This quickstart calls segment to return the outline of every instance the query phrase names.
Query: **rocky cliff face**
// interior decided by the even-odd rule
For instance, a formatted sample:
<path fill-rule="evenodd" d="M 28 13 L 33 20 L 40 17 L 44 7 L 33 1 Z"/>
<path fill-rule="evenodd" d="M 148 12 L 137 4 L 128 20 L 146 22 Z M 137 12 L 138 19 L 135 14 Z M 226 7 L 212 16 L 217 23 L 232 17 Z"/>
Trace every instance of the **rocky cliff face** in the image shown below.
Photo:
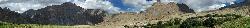
<path fill-rule="evenodd" d="M 46 7 L 41 9 L 35 10 L 31 9 L 25 12 L 20 14 L 12 11 L 1 9 L 1 15 L 0 13 L 1 17 L 1 20 L 6 20 L 6 19 L 10 20 L 14 20 L 18 19 L 15 17 L 19 17 L 23 19 L 19 19 L 16 21 L 9 21 L 12 22 L 17 23 L 21 21 L 22 23 L 41 24 L 49 24 L 64 25 L 77 25 L 92 24 L 96 24 L 103 21 L 103 16 L 105 16 L 104 14 L 105 12 L 99 9 L 85 9 L 75 5 L 76 4 L 70 3 L 65 3 L 61 5 L 55 5 Z M 2 18 L 5 17 L 7 18 Z"/>
<path fill-rule="evenodd" d="M 22 16 L 18 13 L 13 11 L 9 11 L 11 10 L 9 9 L 7 7 L 3 8 L 0 8 L 0 19 L 1 21 L 10 22 L 17 22 L 22 23 L 17 20 L 22 18 Z"/>

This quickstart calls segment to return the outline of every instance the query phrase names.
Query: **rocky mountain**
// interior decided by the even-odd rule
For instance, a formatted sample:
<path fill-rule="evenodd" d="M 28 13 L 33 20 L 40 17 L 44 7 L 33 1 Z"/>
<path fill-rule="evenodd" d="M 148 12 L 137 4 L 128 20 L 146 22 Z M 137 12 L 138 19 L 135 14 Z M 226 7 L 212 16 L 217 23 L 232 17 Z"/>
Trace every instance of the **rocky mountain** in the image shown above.
<path fill-rule="evenodd" d="M 250 15 L 249 12 L 250 12 L 249 9 L 249 4 L 247 3 L 250 3 L 250 2 L 244 2 L 245 3 L 241 3 L 233 5 L 223 8 L 222 8 L 219 10 L 206 11 L 202 12 L 194 13 L 195 12 L 191 9 L 190 9 L 184 4 L 169 3 L 167 4 L 155 3 L 152 7 L 148 8 L 147 9 L 145 13 L 134 14 L 128 13 L 119 14 L 115 16 L 105 16 L 108 17 L 104 19 L 106 20 L 100 24 L 102 25 L 98 26 L 98 28 L 100 27 L 101 28 L 105 27 L 106 28 L 125 28 L 123 27 L 132 28 L 140 28 L 145 26 L 145 24 L 153 24 L 157 24 L 157 22 L 162 21 L 169 21 L 171 23 L 170 21 L 176 19 L 180 19 L 182 23 L 183 22 L 187 22 L 188 23 L 183 25 L 187 25 L 190 22 L 188 21 L 193 22 L 193 21 L 188 18 L 191 18 L 192 17 L 205 16 L 209 14 L 219 14 L 223 15 L 230 14 L 238 14 L 243 15 L 245 16 Z M 215 26 L 212 24 L 213 25 L 208 24 L 205 25 L 210 25 L 207 27 Z M 194 23 L 190 23 L 192 24 L 196 24 L 195 21 Z M 179 22 L 177 21 L 172 21 L 175 22 Z M 162 22 L 165 23 L 169 23 L 167 22 Z M 210 19 L 207 21 L 211 21 Z M 159 26 L 157 27 L 161 27 L 163 26 Z M 245 0 L 248 1 L 250 0 Z M 156 25 L 152 25 L 154 26 Z M 189 27 L 188 25 L 187 27 Z M 242 5 L 239 5 L 240 4 Z M 113 27 L 110 27 L 111 26 Z"/>
<path fill-rule="evenodd" d="M 250 2 L 245 2 L 238 5 L 233 5 L 226 7 L 222 8 L 219 10 L 215 10 L 202 12 L 194 13 L 194 11 L 193 10 L 188 8 L 186 5 L 182 4 L 170 3 L 168 4 L 156 3 L 151 7 L 149 8 L 144 12 L 133 14 L 135 13 L 121 13 L 113 15 L 104 15 L 105 13 L 104 11 L 97 9 L 85 9 L 75 5 L 71 3 L 65 3 L 61 5 L 57 5 L 49 6 L 48 7 L 36 10 L 32 10 L 32 9 L 20 14 L 13 11 L 11 11 L 7 8 L 0 8 L 0 20 L 6 22 L 11 22 L 21 24 L 46 24 L 67 25 L 81 25 L 81 26 L 79 27 L 84 27 L 103 28 L 139 28 L 143 27 L 142 28 L 148 25 L 150 26 L 163 27 L 162 25 L 178 27 L 186 27 L 199 26 L 215 28 L 223 28 L 223 26 L 218 26 L 221 25 L 228 25 L 229 27 L 233 26 L 232 28 L 236 28 L 234 26 L 240 26 L 238 25 L 233 25 L 236 24 L 241 24 L 239 22 L 241 22 L 245 20 L 244 17 L 249 17 L 250 14 L 249 5 Z M 228 14 L 238 15 L 245 16 L 241 18 L 243 19 L 234 19 L 237 17 L 241 17 L 239 16 L 235 16 L 229 15 L 228 17 L 227 13 Z M 228 23 L 235 20 L 240 20 L 237 23 L 233 22 L 232 25 L 224 24 L 220 24 L 223 23 Z M 97 24 L 99 25 L 91 26 L 87 26 L 83 25 L 80 24 Z M 162 23 L 167 23 L 165 24 L 161 24 L 158 26 L 152 24 L 158 24 L 159 22 Z M 79 26 L 68 26 L 74 28 Z M 219 15 L 217 17 L 215 15 Z M 247 0 L 245 1 L 250 1 L 248 0 Z M 245 19 L 250 19 L 248 18 L 247 18 Z M 35 26 L 33 27 L 38 27 L 36 26 Z M 43 26 L 42 26 L 40 27 L 45 27 Z M 212 17 L 214 16 L 216 17 Z M 176 23 L 177 21 L 177 25 Z M 51 27 L 50 25 L 49 27 Z M 219 22 L 216 22 L 217 21 Z"/>
<path fill-rule="evenodd" d="M 4 9 L 0 9 L 1 10 L 0 13 L 1 13 L 0 16 L 1 14 L 0 20 L 3 21 L 7 20 L 7 22 L 19 23 L 23 24 L 21 23 L 30 24 L 48 24 L 63 25 L 81 25 L 92 24 L 96 24 L 103 21 L 103 17 L 105 13 L 103 10 L 97 9 L 85 9 L 76 5 L 72 3 L 67 2 L 65 3 L 64 3 L 60 5 L 55 5 L 46 7 L 41 9 L 35 10 L 31 9 L 23 13 L 18 13 L 5 8 Z"/>
<path fill-rule="evenodd" d="M 0 14 L 1 16 L 0 17 L 1 21 L 10 22 L 17 22 L 22 23 L 17 20 L 22 18 L 22 16 L 18 13 L 13 11 L 9 11 L 11 10 L 6 7 L 4 8 L 0 8 Z"/>

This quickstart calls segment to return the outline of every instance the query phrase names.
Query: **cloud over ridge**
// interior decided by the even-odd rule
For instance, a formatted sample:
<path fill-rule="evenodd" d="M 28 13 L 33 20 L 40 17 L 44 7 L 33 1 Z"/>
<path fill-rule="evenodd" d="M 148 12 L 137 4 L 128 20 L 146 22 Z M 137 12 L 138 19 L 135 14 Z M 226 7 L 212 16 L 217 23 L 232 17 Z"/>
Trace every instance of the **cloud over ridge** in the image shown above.
<path fill-rule="evenodd" d="M 233 4 L 242 2 L 245 0 L 159 0 L 161 1 L 153 0 L 0 0 L 0 7 L 7 7 L 11 9 L 13 11 L 15 11 L 21 13 L 26 11 L 30 9 L 34 9 L 34 10 L 46 7 L 47 6 L 55 5 L 59 5 L 63 3 L 68 2 L 74 3 L 79 6 L 87 9 L 102 9 L 110 13 L 114 13 L 127 12 L 134 12 L 138 13 L 138 12 L 146 10 L 146 8 L 150 7 L 150 5 L 151 7 L 153 3 L 158 2 L 167 3 L 174 2 L 180 4 L 185 4 L 196 12 L 206 11 L 211 10 L 215 10 L 220 8 L 223 7 Z M 119 2 L 114 2 L 116 1 L 121 1 Z"/>

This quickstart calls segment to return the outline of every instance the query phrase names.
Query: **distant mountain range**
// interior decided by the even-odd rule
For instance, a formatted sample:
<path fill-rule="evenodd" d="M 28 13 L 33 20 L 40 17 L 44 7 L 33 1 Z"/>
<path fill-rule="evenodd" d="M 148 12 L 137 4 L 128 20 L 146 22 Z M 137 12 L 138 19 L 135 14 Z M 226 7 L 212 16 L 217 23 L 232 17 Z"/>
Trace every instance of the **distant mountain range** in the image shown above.
<path fill-rule="evenodd" d="M 64 3 L 60 5 L 47 6 L 47 7 L 36 10 L 31 9 L 23 13 L 19 13 L 12 11 L 6 7 L 4 8 L 0 8 L 0 21 L 15 23 L 20 24 L 41 24 L 48 25 L 46 24 L 62 25 L 84 25 L 91 24 L 95 24 L 99 23 L 103 21 L 103 17 L 106 12 L 100 9 L 85 9 L 74 4 L 69 2 L 65 2 L 67 3 Z"/>

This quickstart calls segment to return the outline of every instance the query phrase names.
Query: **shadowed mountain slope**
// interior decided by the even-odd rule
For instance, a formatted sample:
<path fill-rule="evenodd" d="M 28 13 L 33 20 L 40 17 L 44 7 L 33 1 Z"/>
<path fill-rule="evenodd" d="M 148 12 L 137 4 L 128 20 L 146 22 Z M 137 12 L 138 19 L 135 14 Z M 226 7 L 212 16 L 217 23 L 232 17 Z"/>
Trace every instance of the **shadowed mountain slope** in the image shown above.
<path fill-rule="evenodd" d="M 1 19 L 0 20 L 3 21 L 9 22 L 21 24 L 43 24 L 47 25 L 47 24 L 62 25 L 83 25 L 92 24 L 96 24 L 103 21 L 103 16 L 105 16 L 104 13 L 106 13 L 102 10 L 98 9 L 85 9 L 76 5 L 72 3 L 67 2 L 65 3 L 64 3 L 60 5 L 55 5 L 46 7 L 41 9 L 35 10 L 31 9 L 25 12 L 20 14 L 21 13 L 17 13 L 12 11 L 7 11 L 10 9 L 5 10 L 7 9 L 0 9 L 1 15 L 0 13 L 1 17 L 0 17 Z"/>

